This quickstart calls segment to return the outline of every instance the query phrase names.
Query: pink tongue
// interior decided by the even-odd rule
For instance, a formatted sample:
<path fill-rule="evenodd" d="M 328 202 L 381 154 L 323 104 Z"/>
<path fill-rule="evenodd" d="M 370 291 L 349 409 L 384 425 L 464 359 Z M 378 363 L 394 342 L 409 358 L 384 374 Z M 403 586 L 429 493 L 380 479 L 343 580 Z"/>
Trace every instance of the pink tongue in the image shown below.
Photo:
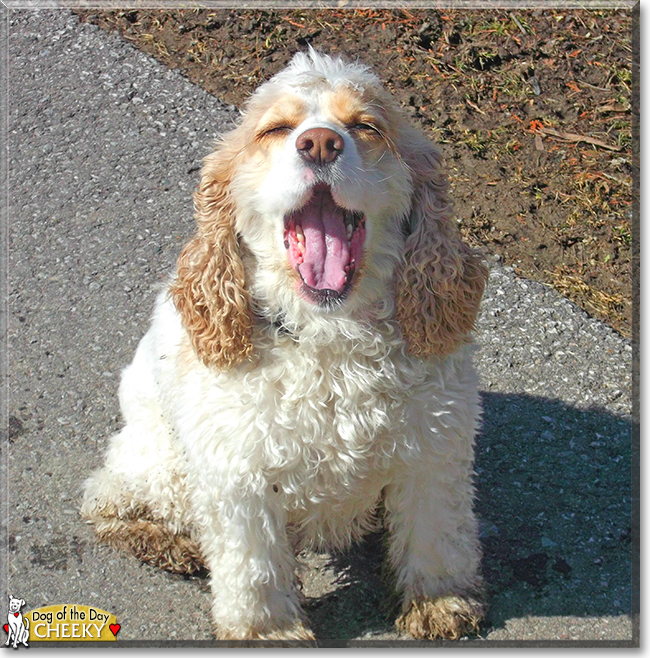
<path fill-rule="evenodd" d="M 344 268 L 348 265 L 350 257 L 343 212 L 334 202 L 329 192 L 322 192 L 315 195 L 304 210 L 300 214 L 300 221 L 305 237 L 305 249 L 304 260 L 298 269 L 305 283 L 312 288 L 320 290 L 329 289 L 340 292 L 346 284 L 346 275 Z"/>

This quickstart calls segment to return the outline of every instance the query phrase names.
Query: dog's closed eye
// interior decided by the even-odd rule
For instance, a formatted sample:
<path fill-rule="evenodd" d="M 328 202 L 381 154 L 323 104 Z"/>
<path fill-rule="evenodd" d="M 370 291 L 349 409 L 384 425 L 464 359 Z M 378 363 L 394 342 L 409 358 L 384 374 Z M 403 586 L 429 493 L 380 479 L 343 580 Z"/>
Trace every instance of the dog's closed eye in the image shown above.
<path fill-rule="evenodd" d="M 285 136 L 292 132 L 295 128 L 295 126 L 284 124 L 278 124 L 263 128 L 257 132 L 256 137 L 258 140 L 267 137 L 273 137 L 271 136 L 280 137 Z"/>
<path fill-rule="evenodd" d="M 359 122 L 352 125 L 349 128 L 351 131 L 359 133 L 370 134 L 370 136 L 384 137 L 384 133 L 380 127 L 371 123 L 365 122 Z"/>

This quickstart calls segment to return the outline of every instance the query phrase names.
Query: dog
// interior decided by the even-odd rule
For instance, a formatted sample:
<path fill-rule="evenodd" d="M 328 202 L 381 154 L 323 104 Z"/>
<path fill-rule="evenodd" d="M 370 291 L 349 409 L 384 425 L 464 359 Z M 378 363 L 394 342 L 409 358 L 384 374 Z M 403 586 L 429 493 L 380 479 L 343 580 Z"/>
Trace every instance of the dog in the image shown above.
<path fill-rule="evenodd" d="M 25 600 L 15 598 L 9 594 L 8 615 L 7 619 L 8 623 L 8 637 L 5 646 L 9 646 L 11 644 L 14 649 L 18 649 L 18 644 L 22 644 L 28 648 L 29 632 L 29 621 L 22 616 L 21 609 L 25 604 Z"/>
<path fill-rule="evenodd" d="M 480 549 L 473 507 L 473 445 L 481 414 L 477 377 L 472 365 L 472 331 L 488 273 L 483 257 L 461 241 L 454 220 L 440 151 L 404 119 L 396 101 L 366 66 L 311 50 L 296 54 L 286 68 L 258 88 L 248 102 L 239 125 L 221 138 L 214 152 L 205 158 L 195 198 L 196 232 L 181 252 L 173 278 L 157 298 L 151 326 L 121 378 L 119 399 L 126 426 L 111 440 L 104 465 L 86 481 L 82 512 L 103 542 L 131 551 L 145 561 L 178 572 L 210 571 L 215 635 L 222 639 L 313 639 L 295 580 L 296 554 L 307 547 L 345 547 L 372 528 L 381 507 L 389 539 L 388 557 L 403 604 L 396 623 L 401 633 L 417 638 L 456 638 L 475 630 L 483 614 Z"/>

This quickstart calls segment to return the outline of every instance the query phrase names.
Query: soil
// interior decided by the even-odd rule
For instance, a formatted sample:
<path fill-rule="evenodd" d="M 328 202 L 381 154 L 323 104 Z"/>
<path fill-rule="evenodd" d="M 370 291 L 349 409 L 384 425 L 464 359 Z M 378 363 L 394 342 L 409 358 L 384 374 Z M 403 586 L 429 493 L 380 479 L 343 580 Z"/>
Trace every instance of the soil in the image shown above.
<path fill-rule="evenodd" d="M 415 122 L 442 147 L 446 158 L 460 227 L 465 237 L 524 276 L 546 283 L 627 337 L 632 333 L 632 228 L 638 194 L 632 181 L 638 164 L 637 139 L 632 139 L 634 126 L 632 64 L 633 9 L 571 10 L 559 7 L 530 10 L 337 9 L 271 10 L 194 9 L 162 10 L 76 11 L 82 19 L 114 31 L 229 104 L 240 107 L 259 84 L 281 69 L 295 52 L 308 46 L 361 60 L 375 70 Z"/>

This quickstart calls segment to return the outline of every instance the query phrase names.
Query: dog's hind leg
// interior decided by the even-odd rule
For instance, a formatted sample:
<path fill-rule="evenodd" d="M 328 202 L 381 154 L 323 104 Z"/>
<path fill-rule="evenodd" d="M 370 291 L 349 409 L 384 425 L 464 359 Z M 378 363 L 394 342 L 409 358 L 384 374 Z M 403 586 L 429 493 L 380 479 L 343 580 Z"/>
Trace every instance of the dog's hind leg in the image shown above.
<path fill-rule="evenodd" d="M 188 514 L 187 489 L 182 461 L 162 435 L 157 442 L 147 427 L 153 455 L 143 452 L 142 433 L 146 429 L 135 425 L 128 425 L 112 439 L 105 466 L 94 472 L 85 484 L 84 498 L 81 510 L 83 516 L 93 523 L 99 540 L 119 549 L 125 549 L 144 561 L 175 572 L 192 573 L 202 569 L 202 562 L 198 548 L 191 537 Z"/>
<path fill-rule="evenodd" d="M 168 425 L 156 396 L 156 388 L 151 368 L 150 347 L 145 336 L 132 363 L 124 372 L 120 388 L 120 403 L 126 423 L 125 427 L 111 439 L 104 466 L 93 472 L 85 484 L 81 514 L 94 524 L 98 538 L 109 545 L 129 551 L 145 561 L 173 571 L 190 573 L 202 570 L 202 560 L 198 549 L 191 536 L 190 506 L 186 481 L 186 467 L 182 448 Z"/>

